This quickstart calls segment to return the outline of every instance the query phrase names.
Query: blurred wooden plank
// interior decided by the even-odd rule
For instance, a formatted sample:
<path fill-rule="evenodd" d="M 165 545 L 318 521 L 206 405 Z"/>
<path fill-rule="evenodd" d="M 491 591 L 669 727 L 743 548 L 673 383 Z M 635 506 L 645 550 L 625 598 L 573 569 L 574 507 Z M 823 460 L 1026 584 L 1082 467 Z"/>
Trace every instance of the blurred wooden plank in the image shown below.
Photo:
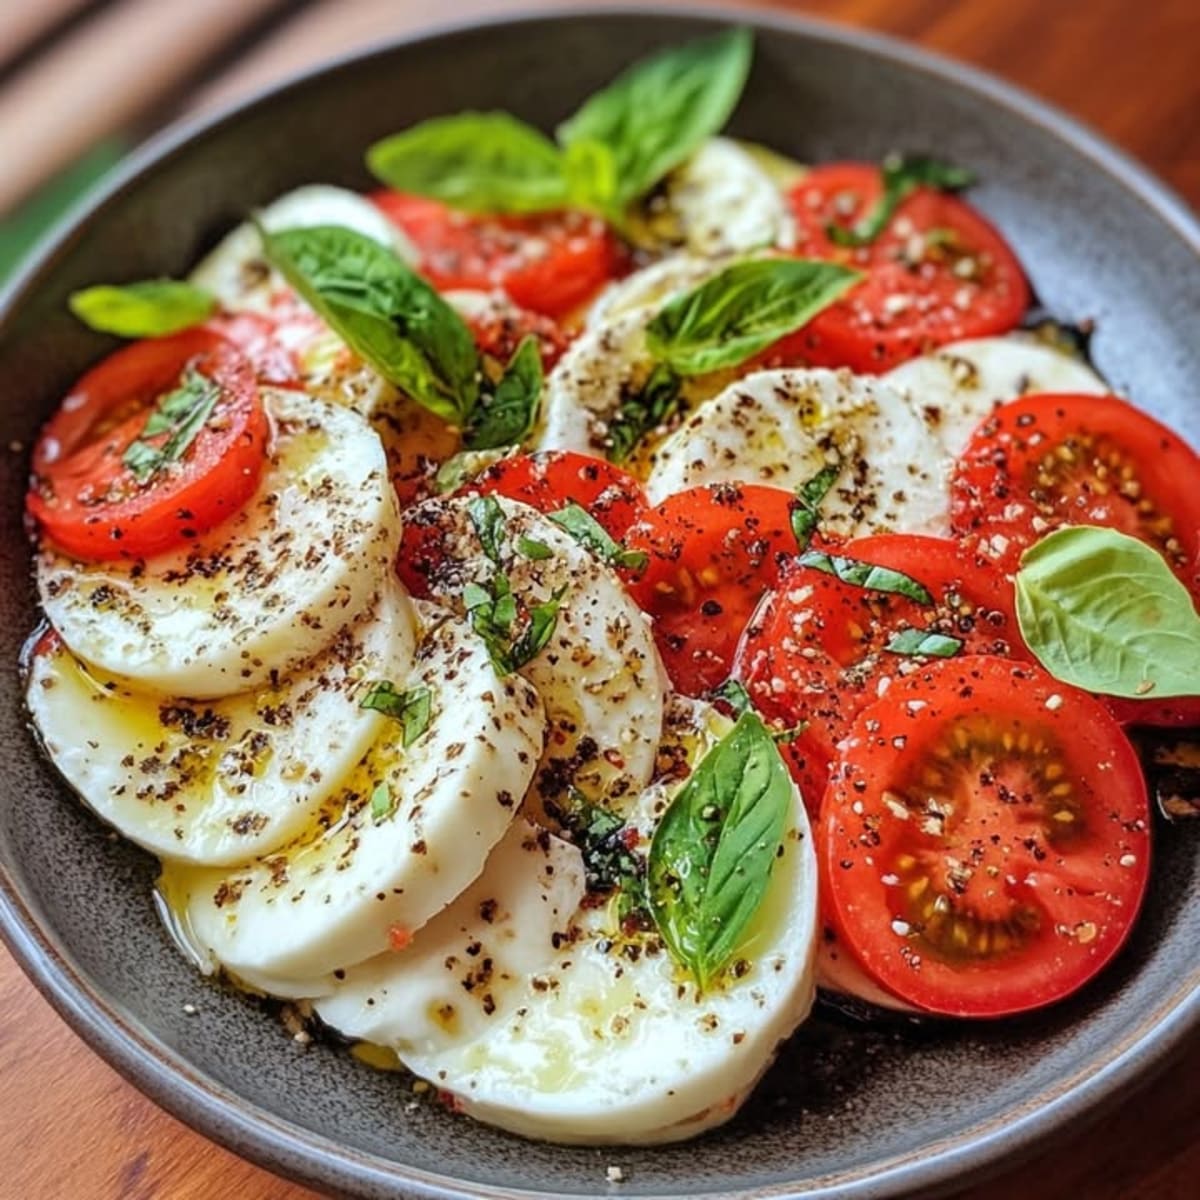
<path fill-rule="evenodd" d="M 0 215 L 94 143 L 143 114 L 239 32 L 247 28 L 278 2 L 274 0 L 123 0 L 103 8 L 17 74 L 0 91 L 0 142 L 4 155 L 4 168 L 0 175 Z"/>
<path fill-rule="evenodd" d="M 0 66 L 9 62 L 33 43 L 94 0 L 6 0 L 0 7 Z"/>

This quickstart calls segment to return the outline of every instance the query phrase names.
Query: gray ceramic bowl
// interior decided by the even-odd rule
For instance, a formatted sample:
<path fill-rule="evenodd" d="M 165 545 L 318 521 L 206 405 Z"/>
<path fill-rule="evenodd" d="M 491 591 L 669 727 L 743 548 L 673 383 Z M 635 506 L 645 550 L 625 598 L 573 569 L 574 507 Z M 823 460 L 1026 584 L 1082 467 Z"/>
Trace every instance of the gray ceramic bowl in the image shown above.
<path fill-rule="evenodd" d="M 925 1196 L 1012 1161 L 1044 1137 L 1121 1095 L 1170 1055 L 1200 1020 L 1200 862 L 1193 830 L 1160 829 L 1150 897 L 1130 945 L 1094 985 L 1053 1011 L 991 1027 L 873 1031 L 827 1016 L 805 1025 L 743 1113 L 723 1130 L 680 1148 L 602 1152 L 531 1145 L 424 1105 L 409 1113 L 405 1080 L 365 1069 L 332 1045 L 300 1050 L 263 1007 L 196 977 L 161 931 L 149 900 L 154 863 L 107 832 L 64 790 L 39 756 L 24 723 L 15 669 L 0 674 L 0 931 L 26 969 L 76 1031 L 138 1086 L 192 1126 L 271 1168 L 340 1193 L 367 1196 L 593 1195 L 886 1197 L 913 1190 Z M 1043 301 L 1060 317 L 1096 319 L 1095 358 L 1111 381 L 1194 440 L 1200 440 L 1200 350 L 1192 326 L 1200 305 L 1200 228 L 1182 205 L 1134 164 L 1059 115 L 987 78 L 886 40 L 797 21 L 760 17 L 756 68 L 733 130 L 805 159 L 878 158 L 890 149 L 933 150 L 975 168 L 984 181 L 975 197 L 1015 244 Z M 717 18 L 671 11 L 544 18 L 461 29 L 384 48 L 308 76 L 215 120 L 168 134 L 142 153 L 100 200 L 72 218 L 6 294 L 0 328 L 1 444 L 28 444 L 68 383 L 109 346 L 66 315 L 67 292 L 91 282 L 179 273 L 249 208 L 307 180 L 367 185 L 360 154 L 372 139 L 432 114 L 497 105 L 548 127 L 637 54 L 705 32 Z M 0 662 L 12 664 L 35 617 L 20 516 L 26 456 L 0 449 Z M 605 1182 L 605 1164 L 617 1162 L 627 1178 L 618 1190 Z"/>

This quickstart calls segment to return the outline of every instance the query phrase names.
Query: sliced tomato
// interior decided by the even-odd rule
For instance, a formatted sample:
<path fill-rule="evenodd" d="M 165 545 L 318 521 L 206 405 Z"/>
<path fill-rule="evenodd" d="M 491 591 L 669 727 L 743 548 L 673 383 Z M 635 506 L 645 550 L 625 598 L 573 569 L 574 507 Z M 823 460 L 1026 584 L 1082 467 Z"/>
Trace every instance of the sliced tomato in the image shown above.
<path fill-rule="evenodd" d="M 624 269 L 624 259 L 620 244 L 602 220 L 583 213 L 567 211 L 527 216 L 478 216 L 453 210 L 437 201 L 384 189 L 373 194 L 371 200 L 413 241 L 421 256 L 419 269 L 438 289 L 502 289 L 517 305 L 554 318 L 571 312 Z"/>
<path fill-rule="evenodd" d="M 536 337 L 544 371 L 548 372 L 557 362 L 571 340 L 563 329 L 552 319 L 541 314 L 515 307 L 510 310 L 497 309 L 479 317 L 468 317 L 467 321 L 480 352 L 495 361 L 501 368 L 509 362 L 523 340 L 529 336 Z"/>
<path fill-rule="evenodd" d="M 1039 668 L 989 656 L 940 661 L 893 683 L 881 700 L 863 710 L 853 724 L 822 807 L 817 843 L 824 903 L 842 942 L 883 989 L 926 1011 L 957 1016 L 1001 1016 L 1053 1003 L 1079 988 L 1109 961 L 1126 938 L 1145 892 L 1150 857 L 1149 810 L 1146 787 L 1136 754 L 1120 728 L 1098 700 L 1058 683 Z"/>
<path fill-rule="evenodd" d="M 268 425 L 249 360 L 226 337 L 198 328 L 169 337 L 139 342 L 118 351 L 81 378 L 46 425 L 35 448 L 27 510 L 43 534 L 64 551 L 87 561 L 150 557 L 195 538 L 236 512 L 256 489 L 265 460 Z M 195 372 L 218 387 L 211 411 L 179 455 L 140 481 L 124 462 L 133 441 L 158 449 L 172 437 L 170 429 L 147 436 L 145 429 L 159 400 L 179 387 L 185 376 Z"/>
<path fill-rule="evenodd" d="M 1001 235 L 976 210 L 956 196 L 922 187 L 903 200 L 879 236 L 864 247 L 842 247 L 828 236 L 829 225 L 850 226 L 873 208 L 883 193 L 880 168 L 869 164 L 848 162 L 818 166 L 797 183 L 789 194 L 797 228 L 796 252 L 799 256 L 833 260 L 863 271 L 866 277 L 841 299 L 767 353 L 768 361 L 826 366 L 846 366 L 860 372 L 880 372 L 947 342 L 1007 332 L 1018 324 L 1030 301 L 1030 292 L 1018 260 Z"/>
<path fill-rule="evenodd" d="M 671 496 L 647 513 L 626 535 L 627 548 L 648 554 L 649 567 L 630 587 L 639 605 L 653 616 L 656 641 L 673 685 L 686 695 L 701 696 L 717 687 L 729 676 L 739 638 L 765 592 L 778 582 L 783 567 L 795 553 L 796 544 L 789 520 L 797 498 L 786 490 L 757 485 L 719 484 L 689 489 Z"/>
<path fill-rule="evenodd" d="M 945 635 L 961 642 L 960 653 L 1028 657 L 1016 625 L 1012 584 L 989 563 L 973 558 L 948 539 L 906 534 L 887 534 L 855 540 L 839 550 L 841 555 L 902 572 L 925 586 L 934 602 L 927 606 L 898 593 L 864 589 L 809 567 L 791 565 L 746 629 L 735 656 L 734 674 L 746 687 L 755 706 L 766 718 L 788 727 L 803 726 L 803 730 L 784 750 L 810 811 L 815 815 L 827 784 L 830 765 L 855 716 L 918 660 L 886 649 L 896 635 L 912 630 Z"/>
<path fill-rule="evenodd" d="M 1006 570 L 1015 570 L 1023 550 L 1051 530 L 1067 524 L 1103 525 L 1142 539 L 1160 551 L 1194 595 L 1200 594 L 1200 490 L 1183 482 L 1200 479 L 1200 457 L 1172 431 L 1126 401 L 1113 396 L 1043 394 L 1027 396 L 1003 406 L 979 425 L 957 463 L 952 485 L 951 522 L 956 534 L 978 538 L 982 550 Z"/>
<path fill-rule="evenodd" d="M 205 322 L 203 327 L 226 338 L 239 348 L 250 361 L 259 382 L 274 386 L 295 388 L 300 385 L 301 375 L 296 354 L 279 337 L 276 323 L 264 316 L 256 313 L 243 312 L 239 313 L 220 313 Z"/>

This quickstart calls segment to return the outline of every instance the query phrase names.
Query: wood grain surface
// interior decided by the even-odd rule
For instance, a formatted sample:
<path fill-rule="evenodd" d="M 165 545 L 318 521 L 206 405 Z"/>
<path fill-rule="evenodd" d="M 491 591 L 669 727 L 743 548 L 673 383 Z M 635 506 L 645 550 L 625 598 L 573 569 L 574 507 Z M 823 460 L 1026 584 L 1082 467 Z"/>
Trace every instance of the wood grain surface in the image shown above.
<path fill-rule="evenodd" d="M 899 35 L 991 70 L 1070 110 L 1140 158 L 1196 205 L 1200 203 L 1200 3 L 1191 0 L 819 0 L 775 4 Z M 314 1194 L 273 1177 L 214 1146 L 156 1108 L 91 1053 L 39 997 L 6 953 L 0 949 L 0 1198 L 8 1200 L 206 1200 L 304 1200 Z M 1088 1130 L 1063 1140 L 998 1180 L 965 1189 L 958 1200 L 1191 1200 L 1200 1194 L 1200 1047 L 1198 1043 L 1149 1086 Z M 222 74 L 192 103 L 210 103 L 256 86 L 309 61 L 414 25 L 504 8 L 497 0 L 327 0 L 310 5 Z M 38 0 L 3 0 L 6 7 Z"/>

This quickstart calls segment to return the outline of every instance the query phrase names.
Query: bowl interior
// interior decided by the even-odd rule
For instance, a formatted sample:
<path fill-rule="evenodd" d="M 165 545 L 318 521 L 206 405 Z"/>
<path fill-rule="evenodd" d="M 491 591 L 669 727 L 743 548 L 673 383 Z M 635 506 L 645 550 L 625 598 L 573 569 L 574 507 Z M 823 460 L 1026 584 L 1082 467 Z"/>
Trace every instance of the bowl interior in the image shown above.
<path fill-rule="evenodd" d="M 561 1149 L 526 1143 L 411 1100 L 404 1077 L 371 1072 L 331 1045 L 295 1046 L 266 1008 L 199 978 L 176 952 L 152 911 L 152 860 L 110 835 L 66 791 L 40 757 L 25 726 L 16 672 L 0 673 L 0 729 L 5 781 L 0 800 L 0 865 L 41 941 L 146 1051 L 139 1066 L 109 1038 L 106 1049 L 176 1110 L 259 1158 L 344 1191 L 422 1195 L 441 1178 L 474 1195 L 509 1188 L 550 1195 L 606 1194 L 605 1164 L 621 1163 L 625 1195 L 692 1195 L 739 1190 L 880 1195 L 920 1182 L 923 1188 L 997 1156 L 1027 1116 L 1135 1046 L 1162 1020 L 1176 1020 L 1196 982 L 1200 887 L 1194 830 L 1160 828 L 1149 902 L 1129 946 L 1094 985 L 1051 1012 L 994 1026 L 931 1030 L 862 1028 L 828 1013 L 803 1026 L 747 1108 L 728 1127 L 695 1143 L 650 1151 Z M 63 300 L 78 285 L 181 272 L 248 210 L 305 181 L 368 186 L 360 155 L 369 141 L 424 117 L 467 108 L 505 107 L 548 129 L 635 55 L 704 31 L 705 18 L 624 13 L 497 25 L 385 50 L 280 91 L 167 152 L 81 223 L 18 292 L 0 330 L 0 531 L 0 660 L 12 665 L 36 617 L 20 516 L 29 443 L 66 386 L 110 344 L 72 321 Z M 1094 358 L 1113 386 L 1199 442 L 1200 345 L 1184 323 L 1200 309 L 1200 270 L 1194 233 L 1175 225 L 1088 149 L 1065 142 L 1054 129 L 896 48 L 818 29 L 767 23 L 760 31 L 754 74 L 732 130 L 804 159 L 878 158 L 891 149 L 932 152 L 972 166 L 983 180 L 974 197 L 1015 245 L 1043 302 L 1060 318 L 1095 320 Z M 241 1118 L 221 1107 L 236 1096 Z"/>

